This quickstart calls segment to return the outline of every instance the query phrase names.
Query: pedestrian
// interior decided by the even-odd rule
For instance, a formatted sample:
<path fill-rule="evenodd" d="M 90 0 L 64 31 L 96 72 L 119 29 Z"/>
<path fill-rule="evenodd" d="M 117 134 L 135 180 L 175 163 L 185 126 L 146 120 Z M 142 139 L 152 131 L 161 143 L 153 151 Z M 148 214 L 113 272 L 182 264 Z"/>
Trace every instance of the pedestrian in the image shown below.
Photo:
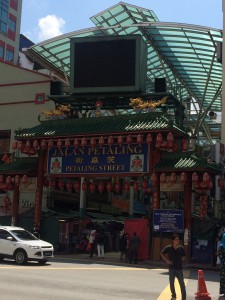
<path fill-rule="evenodd" d="M 103 258 L 104 260 L 104 251 L 105 239 L 105 235 L 102 229 L 101 231 L 97 233 L 96 238 L 97 250 L 98 254 L 98 258 Z"/>
<path fill-rule="evenodd" d="M 138 250 L 140 242 L 140 241 L 139 237 L 138 237 L 136 232 L 134 232 L 130 242 L 130 257 L 129 262 L 132 263 L 137 264 L 138 256 Z"/>
<path fill-rule="evenodd" d="M 218 250 L 220 261 L 220 294 L 223 294 L 223 297 L 225 297 L 225 232 L 222 236 L 221 240 L 220 245 L 218 248 Z"/>
<path fill-rule="evenodd" d="M 176 299 L 175 282 L 175 277 L 177 278 L 180 286 L 182 298 L 182 300 L 186 300 L 186 288 L 184 283 L 183 272 L 182 261 L 184 260 L 185 256 L 185 252 L 184 247 L 180 245 L 180 241 L 179 236 L 178 234 L 173 234 L 172 239 L 172 244 L 169 245 L 164 248 L 161 252 L 161 256 L 166 263 L 168 264 L 169 268 L 169 279 L 171 294 L 171 300 L 172 300 Z"/>
<path fill-rule="evenodd" d="M 90 258 L 92 258 L 95 250 L 96 240 L 96 230 L 92 230 L 89 237 L 90 253 Z"/>
<path fill-rule="evenodd" d="M 128 235 L 127 233 L 123 233 L 120 239 L 119 245 L 120 255 L 120 260 L 123 261 L 128 262 L 128 248 L 129 244 Z"/>

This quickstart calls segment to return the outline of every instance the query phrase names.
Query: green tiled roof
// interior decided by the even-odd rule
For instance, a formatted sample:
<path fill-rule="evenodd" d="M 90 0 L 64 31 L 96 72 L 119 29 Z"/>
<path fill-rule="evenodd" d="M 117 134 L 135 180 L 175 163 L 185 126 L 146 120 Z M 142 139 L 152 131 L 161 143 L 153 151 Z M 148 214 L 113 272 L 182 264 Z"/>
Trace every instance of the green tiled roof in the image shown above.
<path fill-rule="evenodd" d="M 38 161 L 37 157 L 26 157 L 22 158 L 16 158 L 13 162 L 0 165 L 0 174 L 12 174 L 16 175 L 23 174 L 34 174 L 35 176 L 36 172 L 38 163 Z"/>
<path fill-rule="evenodd" d="M 189 171 L 206 170 L 206 169 L 212 172 L 219 172 L 220 170 L 219 166 L 214 162 L 207 162 L 207 160 L 203 158 L 197 157 L 195 153 L 191 152 L 186 152 L 184 153 L 177 153 L 179 154 L 171 153 L 166 153 L 165 157 L 162 157 L 162 158 L 159 163 L 155 165 L 154 171 L 157 172 L 178 171 Z"/>
<path fill-rule="evenodd" d="M 187 133 L 176 126 L 170 117 L 160 112 L 153 112 L 149 113 L 143 113 L 128 115 L 121 115 L 101 117 L 69 119 L 51 120 L 42 121 L 41 124 L 31 128 L 15 130 L 15 139 L 26 139 L 47 138 L 51 138 L 75 136 L 96 135 L 105 134 L 134 133 L 154 131 L 167 131 L 169 130 L 180 135 L 187 136 Z"/>

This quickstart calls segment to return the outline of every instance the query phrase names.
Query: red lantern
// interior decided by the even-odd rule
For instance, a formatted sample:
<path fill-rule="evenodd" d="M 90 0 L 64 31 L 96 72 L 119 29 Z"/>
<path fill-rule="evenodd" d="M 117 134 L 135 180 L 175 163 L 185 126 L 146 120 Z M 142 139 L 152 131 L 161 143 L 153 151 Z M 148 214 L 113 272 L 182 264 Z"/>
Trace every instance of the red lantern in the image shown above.
<path fill-rule="evenodd" d="M 90 189 L 91 193 L 94 193 L 95 189 L 95 185 L 94 182 L 91 182 L 90 185 Z"/>
<path fill-rule="evenodd" d="M 194 183 L 198 181 L 199 179 L 198 175 L 195 171 L 192 175 L 192 180 Z"/>
<path fill-rule="evenodd" d="M 123 138 L 120 134 L 120 136 L 118 136 L 118 145 L 121 146 L 122 146 L 123 142 Z"/>
<path fill-rule="evenodd" d="M 164 173 L 163 172 L 160 176 L 160 183 L 166 183 L 166 174 Z"/>
<path fill-rule="evenodd" d="M 11 181 L 11 177 L 9 176 L 7 176 L 6 179 L 6 185 L 10 185 L 12 180 Z"/>
<path fill-rule="evenodd" d="M 55 180 L 51 180 L 50 184 L 51 188 L 55 189 L 54 188 L 56 187 L 56 183 Z"/>
<path fill-rule="evenodd" d="M 107 184 L 106 188 L 109 193 L 112 191 L 112 183 L 111 182 L 107 182 Z"/>
<path fill-rule="evenodd" d="M 60 179 L 58 182 L 58 186 L 60 190 L 63 190 L 64 188 L 64 184 L 62 180 Z"/>
<path fill-rule="evenodd" d="M 39 147 L 39 144 L 37 140 L 34 140 L 33 145 L 33 147 L 36 151 Z"/>
<path fill-rule="evenodd" d="M 108 139 L 108 145 L 111 146 L 113 145 L 114 141 L 113 137 L 111 135 Z"/>
<path fill-rule="evenodd" d="M 188 149 L 188 143 L 187 139 L 183 139 L 182 142 L 182 151 L 186 152 Z"/>
<path fill-rule="evenodd" d="M 70 181 L 69 180 L 66 184 L 66 188 L 68 192 L 71 192 L 72 190 L 72 185 Z"/>
<path fill-rule="evenodd" d="M 173 142 L 174 141 L 174 137 L 172 132 L 169 132 L 167 135 L 167 141 L 169 141 Z"/>
<path fill-rule="evenodd" d="M 23 175 L 21 182 L 24 184 L 28 183 L 28 176 L 27 175 Z"/>
<path fill-rule="evenodd" d="M 138 134 L 137 138 L 137 142 L 140 146 L 143 142 L 143 135 L 139 134 Z"/>
<path fill-rule="evenodd" d="M 93 136 L 90 141 L 90 145 L 94 148 L 96 145 L 96 140 Z"/>
<path fill-rule="evenodd" d="M 51 149 L 54 145 L 54 143 L 52 139 L 51 138 L 48 142 L 48 148 Z"/>
<path fill-rule="evenodd" d="M 23 145 L 22 141 L 18 141 L 17 146 L 18 149 L 21 150 L 23 146 Z"/>
<path fill-rule="evenodd" d="M 206 172 L 204 172 L 203 175 L 203 181 L 207 183 L 210 181 L 210 177 L 208 173 Z"/>
<path fill-rule="evenodd" d="M 99 146 L 102 147 L 103 146 L 105 141 L 104 142 L 104 137 L 102 135 L 99 139 Z"/>
<path fill-rule="evenodd" d="M 118 180 L 115 184 L 115 189 L 117 192 L 117 194 L 120 190 L 120 182 Z"/>
<path fill-rule="evenodd" d="M 104 190 L 104 183 L 103 182 L 99 182 L 98 187 L 99 192 L 102 193 Z"/>
<path fill-rule="evenodd" d="M 176 173 L 174 172 L 173 172 L 170 177 L 170 182 L 172 183 L 176 183 L 177 179 Z"/>
<path fill-rule="evenodd" d="M 18 175 L 16 175 L 14 181 L 16 185 L 19 185 L 20 181 L 20 176 Z"/>
<path fill-rule="evenodd" d="M 148 185 L 147 181 L 145 178 L 142 183 L 142 187 L 144 191 L 147 189 Z"/>
<path fill-rule="evenodd" d="M 224 188 L 225 184 L 224 183 L 224 177 L 220 176 L 220 178 L 218 180 L 218 187 L 223 188 Z"/>
<path fill-rule="evenodd" d="M 163 137 L 161 133 L 158 133 L 156 137 L 156 142 L 158 143 L 162 143 L 163 139 Z"/>
<path fill-rule="evenodd" d="M 60 148 L 62 147 L 62 140 L 60 139 L 58 139 L 57 143 L 57 147 Z"/>
<path fill-rule="evenodd" d="M 81 145 L 83 148 L 86 147 L 87 143 L 87 141 L 85 137 L 83 137 L 81 141 Z"/>
<path fill-rule="evenodd" d="M 134 181 L 134 186 L 133 187 L 135 192 L 137 192 L 139 188 L 139 184 L 138 181 Z"/>
<path fill-rule="evenodd" d="M 79 147 L 79 140 L 80 139 L 76 138 L 74 140 L 74 147 L 77 148 Z"/>
<path fill-rule="evenodd" d="M 70 147 L 71 143 L 69 138 L 68 137 L 65 141 L 65 145 L 66 147 Z"/>
<path fill-rule="evenodd" d="M 213 186 L 213 184 L 211 180 L 208 182 L 208 189 L 211 189 Z"/>
<path fill-rule="evenodd" d="M 187 181 L 187 174 L 184 172 L 182 172 L 180 176 L 180 180 L 183 184 L 184 183 Z"/>
<path fill-rule="evenodd" d="M 41 145 L 40 145 L 42 149 L 46 149 L 46 140 L 42 140 L 41 143 Z"/>
<path fill-rule="evenodd" d="M 130 189 L 130 183 L 126 181 L 124 184 L 124 189 L 125 191 L 129 191 Z"/>
<path fill-rule="evenodd" d="M 87 191 L 87 182 L 83 181 L 82 185 L 82 189 L 83 191 Z"/>
<path fill-rule="evenodd" d="M 27 140 L 25 144 L 26 147 L 29 148 L 30 148 L 31 144 L 31 141 L 29 140 Z"/>
<path fill-rule="evenodd" d="M 128 145 L 132 143 L 133 139 L 131 134 L 130 133 L 127 137 L 126 141 Z"/>
<path fill-rule="evenodd" d="M 157 180 L 157 176 L 154 172 L 151 176 L 151 180 L 153 184 L 156 184 Z"/>
<path fill-rule="evenodd" d="M 152 143 L 153 141 L 152 134 L 148 133 L 150 134 L 147 134 L 146 141 L 148 144 Z"/>
<path fill-rule="evenodd" d="M 74 189 L 77 193 L 80 189 L 80 185 L 79 181 L 75 181 L 74 184 Z"/>
<path fill-rule="evenodd" d="M 12 149 L 15 150 L 17 149 L 17 146 L 18 142 L 16 141 L 15 140 L 12 144 Z"/>

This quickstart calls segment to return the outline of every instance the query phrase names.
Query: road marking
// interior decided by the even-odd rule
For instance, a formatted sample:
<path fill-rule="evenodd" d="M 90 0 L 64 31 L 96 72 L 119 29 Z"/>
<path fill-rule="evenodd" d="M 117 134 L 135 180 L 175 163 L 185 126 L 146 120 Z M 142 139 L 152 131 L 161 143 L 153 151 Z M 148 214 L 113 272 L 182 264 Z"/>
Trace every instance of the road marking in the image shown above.
<path fill-rule="evenodd" d="M 49 267 L 47 266 L 43 267 L 35 266 L 37 267 L 31 266 L 0 266 L 0 269 L 9 269 L 28 270 L 110 270 L 115 271 L 113 270 L 130 271 L 147 271 L 150 269 L 141 268 L 115 267 Z"/>
<path fill-rule="evenodd" d="M 170 299 L 171 295 L 170 289 L 170 285 L 168 284 L 164 290 L 162 292 L 157 299 L 157 300 L 161 300 Z M 175 279 L 175 288 L 177 295 L 177 299 L 181 299 L 181 296 L 180 287 L 177 279 Z M 184 270 L 184 277 L 185 279 L 184 280 L 186 286 L 187 284 L 190 273 L 190 271 L 186 270 Z"/>

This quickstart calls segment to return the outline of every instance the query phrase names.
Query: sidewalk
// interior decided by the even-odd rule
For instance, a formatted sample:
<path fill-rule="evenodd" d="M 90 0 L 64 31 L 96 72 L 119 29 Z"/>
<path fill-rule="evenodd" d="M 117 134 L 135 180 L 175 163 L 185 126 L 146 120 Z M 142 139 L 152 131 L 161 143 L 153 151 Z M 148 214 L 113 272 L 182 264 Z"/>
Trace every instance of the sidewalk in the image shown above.
<path fill-rule="evenodd" d="M 131 264 L 120 261 L 120 252 L 106 252 L 105 254 L 105 258 L 103 259 L 99 259 L 95 256 L 92 258 L 89 257 L 89 253 L 55 253 L 54 257 L 56 258 L 54 259 L 68 259 L 82 261 L 88 262 L 87 261 L 98 263 L 106 263 L 118 265 L 122 265 L 131 266 Z M 183 264 L 183 268 L 185 269 L 210 270 L 218 272 L 220 268 L 214 267 L 210 264 L 201 264 L 190 262 L 184 262 Z M 168 268 L 166 263 L 161 260 L 159 261 L 147 260 L 143 260 L 145 261 L 138 261 L 138 262 L 135 266 L 139 267 L 152 268 L 152 267 L 163 268 L 167 269 Z M 134 266 L 133 263 L 132 266 Z"/>

